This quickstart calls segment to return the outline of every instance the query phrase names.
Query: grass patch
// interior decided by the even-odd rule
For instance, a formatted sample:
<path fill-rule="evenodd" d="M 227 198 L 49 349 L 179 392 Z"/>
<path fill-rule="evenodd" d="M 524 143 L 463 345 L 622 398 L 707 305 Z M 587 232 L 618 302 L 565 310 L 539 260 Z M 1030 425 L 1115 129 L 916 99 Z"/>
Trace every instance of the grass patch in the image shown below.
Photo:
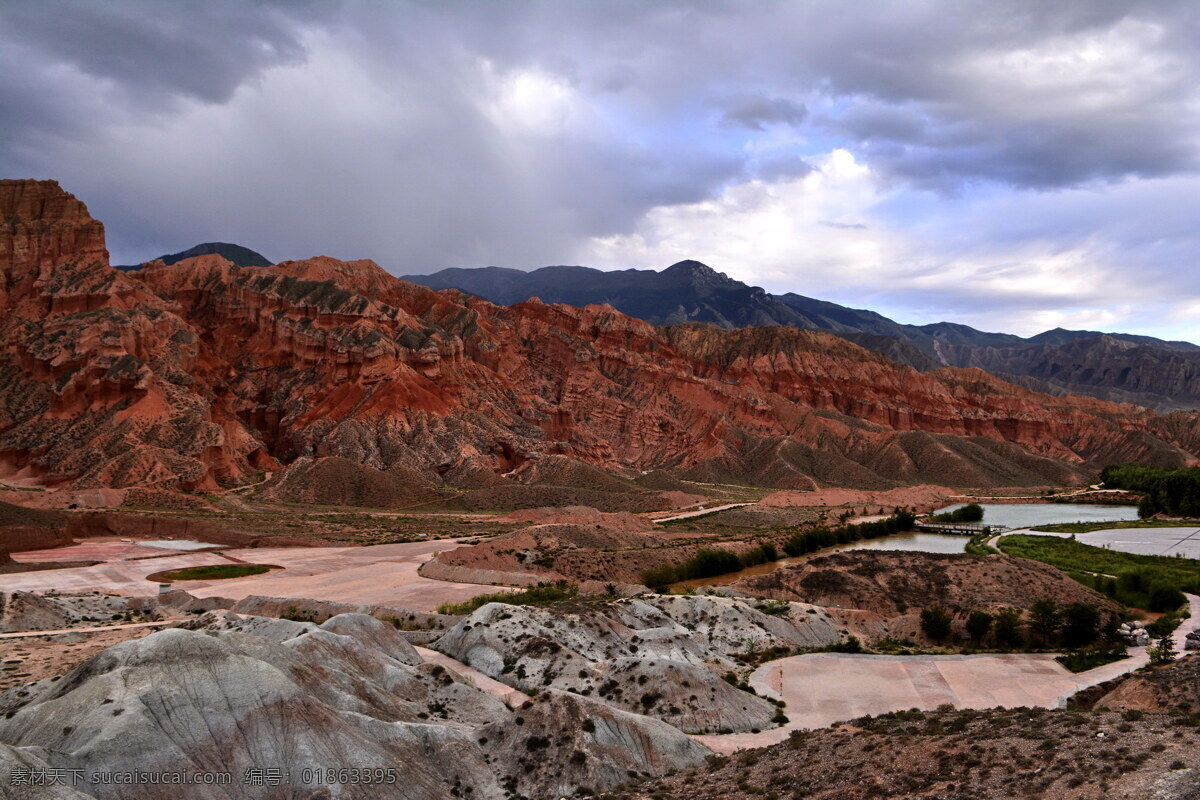
<path fill-rule="evenodd" d="M 461 603 L 445 603 L 438 606 L 437 610 L 438 614 L 465 616 L 486 605 L 493 602 L 511 605 L 546 605 L 574 598 L 578 593 L 578 586 L 562 581 L 555 583 L 540 583 L 518 592 L 498 592 L 482 594 Z"/>
<path fill-rule="evenodd" d="M 1001 553 L 996 548 L 991 546 L 987 543 L 995 534 L 990 533 L 978 534 L 972 536 L 965 547 L 965 552 L 974 555 L 987 555 Z"/>
<path fill-rule="evenodd" d="M 1125 604 L 1157 612 L 1174 610 L 1184 602 L 1183 592 L 1200 593 L 1200 561 L 1180 557 L 1131 554 L 1083 544 L 1073 539 L 1032 535 L 1014 534 L 1005 536 L 998 541 L 999 548 L 1006 554 L 1047 563 L 1065 572 L 1072 578 Z"/>
<path fill-rule="evenodd" d="M 148 580 L 162 581 L 166 582 L 188 580 L 212 580 L 237 578 L 267 573 L 272 568 L 265 565 L 241 564 L 229 564 L 227 565 L 215 565 L 186 568 L 159 573 L 149 576 Z"/>
<path fill-rule="evenodd" d="M 1033 527 L 1029 530 L 1044 532 L 1079 534 L 1092 532 L 1100 530 L 1150 528 L 1179 527 L 1200 527 L 1200 522 L 1173 520 L 1168 521 L 1154 520 L 1123 520 L 1107 522 L 1080 522 L 1048 524 Z"/>

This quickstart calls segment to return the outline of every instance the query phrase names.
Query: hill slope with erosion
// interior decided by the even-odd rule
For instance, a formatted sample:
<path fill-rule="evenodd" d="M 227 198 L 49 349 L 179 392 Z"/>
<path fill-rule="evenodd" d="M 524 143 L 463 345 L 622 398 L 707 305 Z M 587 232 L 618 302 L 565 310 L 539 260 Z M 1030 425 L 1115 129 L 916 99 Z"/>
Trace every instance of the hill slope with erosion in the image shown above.
<path fill-rule="evenodd" d="M 943 322 L 919 326 L 899 323 L 872 311 L 848 307 L 791 293 L 776 296 L 731 278 L 698 261 L 682 261 L 661 271 L 632 269 L 609 272 L 580 266 L 551 266 L 527 272 L 505 268 L 447 269 L 433 274 L 405 276 L 407 280 L 436 289 L 459 289 L 506 306 L 539 296 L 544 302 L 578 305 L 606 303 L 627 314 L 660 325 L 705 321 L 725 328 L 783 325 L 830 332 L 925 372 L 942 366 L 979 367 L 1042 392 L 1081 394 L 1165 410 L 1200 408 L 1200 347 L 1188 342 L 1168 341 L 1138 335 L 1055 329 L 1025 339 L 1011 334 L 984 332 L 961 324 Z"/>
<path fill-rule="evenodd" d="M 211 613 L 191 624 L 196 630 L 172 629 L 112 646 L 60 678 L 46 679 L 0 695 L 0 769 L 42 761 L 57 769 L 81 769 L 80 796 L 104 800 L 129 798 L 128 787 L 93 779 L 99 770 L 233 774 L 229 785 L 188 785 L 188 800 L 275 797 L 404 798 L 412 800 L 502 800 L 519 790 L 524 797 L 549 798 L 573 794 L 580 786 L 606 790 L 636 777 L 661 776 L 674 769 L 702 764 L 708 750 L 659 720 L 618 710 L 598 700 L 548 691 L 514 711 L 444 666 L 427 662 L 394 628 L 365 615 L 341 614 L 321 624 Z M 252 768 L 290 775 L 290 787 L 282 794 L 242 780 Z M 179 786 L 145 783 L 137 787 L 139 800 L 173 800 L 181 796 Z M 325 768 L 358 770 L 355 778 L 326 778 Z"/>
<path fill-rule="evenodd" d="M 51 486 L 145 486 L 198 491 L 251 483 L 302 458 L 338 457 L 385 472 L 399 466 L 437 484 L 518 485 L 522 474 L 554 455 L 628 475 L 662 467 L 696 480 L 806 489 L 828 484 L 878 488 L 920 481 L 956 486 L 1033 485 L 1079 481 L 1103 463 L 1134 461 L 1167 465 L 1196 464 L 1200 435 L 1195 414 L 1162 417 L 1139 408 L 1089 399 L 1040 395 L 978 371 L 949 368 L 922 373 L 828 334 L 786 327 L 728 330 L 692 323 L 660 329 L 604 306 L 575 307 L 530 301 L 503 308 L 456 292 L 436 292 L 394 278 L 372 262 L 321 257 L 264 267 L 239 267 L 214 254 L 124 273 L 109 267 L 102 225 L 53 181 L 2 181 L 0 185 L 0 342 L 0 477 Z"/>
<path fill-rule="evenodd" d="M 1188 800 L 1200 793 L 1200 762 L 1197 758 L 1198 729 L 1180 726 L 1166 715 L 1153 715 L 1131 723 L 1119 715 L 1022 709 L 1009 711 L 909 711 L 858 720 L 837 728 L 794 733 L 786 743 L 715 760 L 704 768 L 687 771 L 614 796 L 615 800 L 746 800 L 765 797 L 801 797 L 816 800 L 873 800 L 878 797 L 959 800 L 1007 800 L 1036 797 L 1048 800 L 1099 800 L 1103 798 L 1155 798 L 1159 800 Z"/>
<path fill-rule="evenodd" d="M 781 567 L 769 573 L 745 578 L 733 584 L 731 588 L 753 596 L 863 611 L 886 624 L 889 635 L 921 639 L 920 610 L 938 605 L 954 612 L 956 629 L 961 629 L 967 612 L 977 610 L 995 613 L 1010 608 L 1027 609 L 1036 601 L 1049 598 L 1062 607 L 1077 602 L 1096 607 L 1106 614 L 1115 616 L 1121 608 L 1110 599 L 1078 583 L 1053 567 L 1025 559 L 1006 556 L 863 550 L 836 553 Z"/>

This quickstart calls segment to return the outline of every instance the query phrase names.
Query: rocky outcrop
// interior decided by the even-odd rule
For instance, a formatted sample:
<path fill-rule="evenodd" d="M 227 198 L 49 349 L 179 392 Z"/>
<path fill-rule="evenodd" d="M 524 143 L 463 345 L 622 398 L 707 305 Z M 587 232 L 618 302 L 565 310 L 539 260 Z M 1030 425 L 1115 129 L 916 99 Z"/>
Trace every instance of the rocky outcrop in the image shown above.
<path fill-rule="evenodd" d="M 6 800 L 95 800 L 95 796 L 77 791 L 71 784 L 70 779 L 51 782 L 39 778 L 39 783 L 34 783 L 34 775 L 50 775 L 51 765 L 27 748 L 14 748 L 0 743 L 0 786 L 4 786 Z"/>
<path fill-rule="evenodd" d="M 682 768 L 700 766 L 712 752 L 667 724 L 640 715 L 624 712 L 592 699 L 549 688 L 518 709 L 522 724 L 497 723 L 480 730 L 480 741 L 503 765 L 502 787 L 516 796 L 556 798 L 571 796 L 580 787 L 618 786 L 640 778 L 660 777 Z"/>
<path fill-rule="evenodd" d="M 11 562 L 8 553 L 38 550 L 70 545 L 73 541 L 66 529 L 67 517 L 60 512 L 31 509 L 0 501 L 0 564 Z"/>
<path fill-rule="evenodd" d="M 576 611 L 492 603 L 479 609 L 440 638 L 433 647 L 495 679 L 526 692 L 550 687 L 600 700 L 627 711 L 651 715 L 689 733 L 742 731 L 772 727 L 776 707 L 727 683 L 721 676 L 737 667 L 736 655 L 778 647 L 822 646 L 841 641 L 838 629 L 822 610 L 799 607 L 786 619 L 765 614 L 743 601 L 726 597 L 651 596 L 618 600 Z"/>
<path fill-rule="evenodd" d="M 494 494 L 525 481 L 561 493 L 559 480 L 633 489 L 639 472 L 663 467 L 704 482 L 738 481 L 787 488 L 840 485 L 880 488 L 923 480 L 953 486 L 1040 485 L 1081 480 L 1102 463 L 1133 460 L 1170 465 L 1195 463 L 1200 444 L 1196 415 L 1163 418 L 1141 409 L 1077 397 L 1056 398 L 1023 389 L 976 370 L 945 369 L 923 374 L 828 334 L 785 327 L 726 330 L 694 323 L 659 329 L 604 306 L 571 307 L 530 300 L 505 308 L 451 291 L 439 293 L 395 279 L 373 262 L 316 258 L 264 267 L 239 267 L 214 254 L 122 273 L 107 266 L 102 226 L 54 182 L 9 181 L 0 186 L 0 209 L 6 219 L 0 261 L 4 282 L 0 361 L 0 477 L 16 475 L 48 485 L 205 489 L 251 483 L 303 458 L 340 458 L 386 475 L 348 476 L 336 495 L 353 499 L 397 478 L 416 494 L 442 482 L 463 483 Z M 614 484 L 587 471 L 625 475 Z M 320 485 L 293 479 L 306 495 Z"/>
<path fill-rule="evenodd" d="M 118 620 L 137 621 L 159 618 L 156 605 L 151 598 L 129 598 L 95 592 L 76 594 L 60 594 L 46 595 L 30 592 L 17 591 L 13 592 L 0 592 L 0 632 L 13 632 L 43 630 L 54 630 L 112 624 Z"/>
<path fill-rule="evenodd" d="M 320 624 L 335 616 L 345 614 L 365 614 L 391 625 L 409 641 L 425 641 L 439 635 L 457 622 L 457 617 L 383 605 L 357 605 L 310 599 L 270 597 L 251 595 L 231 604 L 233 611 L 239 614 L 292 619 Z"/>

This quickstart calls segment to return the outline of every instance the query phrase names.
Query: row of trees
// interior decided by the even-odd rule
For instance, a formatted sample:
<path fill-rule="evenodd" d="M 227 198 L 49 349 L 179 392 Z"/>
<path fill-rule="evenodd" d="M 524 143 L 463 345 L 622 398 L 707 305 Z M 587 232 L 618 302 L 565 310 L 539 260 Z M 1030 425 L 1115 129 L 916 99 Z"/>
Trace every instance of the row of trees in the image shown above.
<path fill-rule="evenodd" d="M 1148 517 L 1160 512 L 1187 517 L 1200 516 L 1200 468 L 1167 468 L 1130 464 L 1105 466 L 1100 476 L 1107 487 L 1139 492 L 1145 495 L 1139 505 L 1139 516 Z"/>
<path fill-rule="evenodd" d="M 698 550 L 689 560 L 677 565 L 667 565 L 646 570 L 642 575 L 642 582 L 654 591 L 663 592 L 672 584 L 684 581 L 718 576 L 779 559 L 779 554 L 776 545 L 770 542 L 764 542 L 740 554 L 724 548 L 709 548 Z M 865 539 L 873 539 L 913 529 L 916 517 L 906 509 L 896 509 L 892 515 L 882 520 L 840 526 L 833 528 L 822 526 L 795 532 L 784 543 L 783 550 L 790 558 L 840 544 L 846 544 Z"/>
<path fill-rule="evenodd" d="M 667 565 L 650 569 L 644 572 L 642 578 L 643 583 L 653 590 L 659 592 L 665 592 L 670 585 L 678 582 L 716 576 L 738 571 L 748 567 L 777 560 L 778 554 L 776 546 L 769 542 L 765 542 L 741 554 L 722 548 L 707 548 L 698 550 L 689 560 L 677 565 Z"/>
<path fill-rule="evenodd" d="M 795 532 L 783 545 L 783 550 L 788 556 L 795 557 L 840 544 L 846 544 L 865 539 L 875 539 L 901 532 L 912 530 L 916 520 L 915 515 L 905 509 L 897 508 L 890 517 L 876 521 L 844 525 L 833 528 L 822 526 Z"/>
<path fill-rule="evenodd" d="M 1102 613 L 1097 607 L 1083 603 L 1061 606 L 1049 598 L 1032 603 L 1027 618 L 1021 609 L 1008 608 L 994 614 L 979 610 L 962 611 L 963 628 L 973 644 L 982 646 L 990 644 L 1000 648 L 1012 648 L 1020 646 L 1060 647 L 1076 649 L 1088 646 L 1102 639 L 1115 639 L 1116 618 Z M 923 633 L 935 642 L 943 643 L 954 638 L 955 618 L 951 612 L 940 606 L 922 609 L 920 622 Z"/>

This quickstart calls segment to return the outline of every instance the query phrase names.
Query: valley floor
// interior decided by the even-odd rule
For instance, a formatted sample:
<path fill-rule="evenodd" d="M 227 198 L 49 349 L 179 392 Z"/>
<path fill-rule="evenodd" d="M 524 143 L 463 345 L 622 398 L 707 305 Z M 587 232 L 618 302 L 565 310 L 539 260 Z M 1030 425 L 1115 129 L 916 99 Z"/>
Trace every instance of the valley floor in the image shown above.
<path fill-rule="evenodd" d="M 130 544 L 117 542 L 109 553 L 90 540 L 75 547 L 14 554 L 14 560 L 33 562 L 53 556 L 62 561 L 72 550 L 80 550 L 84 557 L 112 559 L 92 566 L 0 575 L 0 591 L 52 591 L 65 592 L 97 590 L 130 596 L 152 594 L 158 587 L 146 577 L 165 570 L 243 562 L 269 564 L 283 568 L 262 575 L 220 581 L 179 581 L 172 585 L 199 597 L 221 596 L 236 600 L 252 595 L 325 600 L 354 604 L 380 604 L 433 612 L 442 603 L 466 601 L 486 590 L 481 585 L 429 579 L 417 574 L 418 567 L 439 552 L 461 545 L 453 539 L 362 547 L 298 547 L 235 549 L 181 554 L 166 552 L 163 556 L 125 560 Z"/>

